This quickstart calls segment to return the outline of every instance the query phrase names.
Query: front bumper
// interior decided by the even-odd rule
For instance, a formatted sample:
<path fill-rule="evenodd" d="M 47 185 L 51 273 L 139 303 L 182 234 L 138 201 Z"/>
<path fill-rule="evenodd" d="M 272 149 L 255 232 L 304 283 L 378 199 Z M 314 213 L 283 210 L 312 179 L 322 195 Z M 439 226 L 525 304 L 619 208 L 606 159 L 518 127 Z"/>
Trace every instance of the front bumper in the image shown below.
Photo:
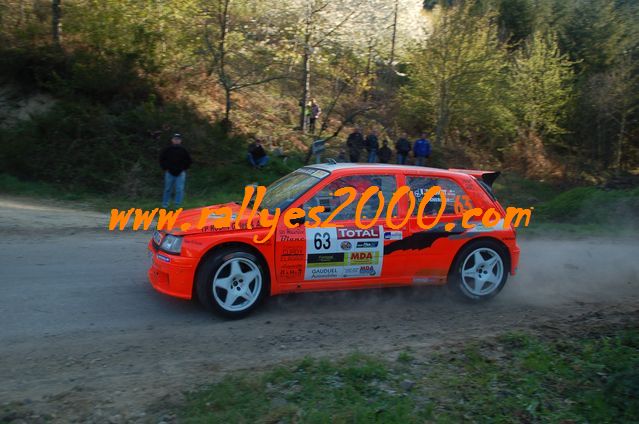
<path fill-rule="evenodd" d="M 162 293 L 172 296 L 185 299 L 191 299 L 193 294 L 194 273 L 197 264 L 195 258 L 187 258 L 180 256 L 172 255 L 155 249 L 151 241 L 148 247 L 152 256 L 150 269 L 148 271 L 148 277 L 153 288 Z"/>

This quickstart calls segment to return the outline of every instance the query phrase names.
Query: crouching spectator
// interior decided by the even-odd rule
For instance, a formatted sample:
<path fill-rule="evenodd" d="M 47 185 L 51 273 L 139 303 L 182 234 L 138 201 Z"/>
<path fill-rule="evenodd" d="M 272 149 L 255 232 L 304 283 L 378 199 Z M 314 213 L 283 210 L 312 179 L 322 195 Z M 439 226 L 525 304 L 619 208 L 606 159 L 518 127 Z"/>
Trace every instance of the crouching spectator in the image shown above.
<path fill-rule="evenodd" d="M 254 143 L 250 144 L 248 150 L 248 160 L 251 165 L 255 168 L 261 168 L 265 166 L 268 162 L 269 158 L 264 149 L 262 145 L 261 140 L 256 139 Z"/>

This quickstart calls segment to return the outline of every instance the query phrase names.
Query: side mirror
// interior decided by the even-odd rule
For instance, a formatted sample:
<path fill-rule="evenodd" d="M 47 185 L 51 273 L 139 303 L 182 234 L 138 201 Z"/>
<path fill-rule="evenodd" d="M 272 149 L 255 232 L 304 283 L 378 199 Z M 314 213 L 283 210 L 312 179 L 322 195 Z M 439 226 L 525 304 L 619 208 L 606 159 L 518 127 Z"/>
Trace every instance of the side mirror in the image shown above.
<path fill-rule="evenodd" d="M 305 220 L 306 216 L 302 216 L 304 217 L 295 218 L 290 220 L 291 224 L 299 224 L 301 225 L 305 223 Z"/>

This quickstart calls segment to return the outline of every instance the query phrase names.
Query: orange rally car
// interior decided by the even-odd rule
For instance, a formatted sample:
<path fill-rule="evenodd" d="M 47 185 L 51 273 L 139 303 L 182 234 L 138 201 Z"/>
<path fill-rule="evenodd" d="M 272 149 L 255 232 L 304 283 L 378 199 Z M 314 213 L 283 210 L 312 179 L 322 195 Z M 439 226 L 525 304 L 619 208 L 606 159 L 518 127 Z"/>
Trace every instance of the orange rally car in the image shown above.
<path fill-rule="evenodd" d="M 209 206 L 209 208 L 229 207 L 239 227 L 219 228 L 209 225 L 197 229 L 202 209 L 183 210 L 170 233 L 156 231 L 149 245 L 152 256 L 152 265 L 148 273 L 151 283 L 156 290 L 169 295 L 186 299 L 197 297 L 202 304 L 213 311 L 229 317 L 241 317 L 253 310 L 266 296 L 295 292 L 353 289 L 421 284 L 434 285 L 448 284 L 458 295 L 478 302 L 493 297 L 504 287 L 509 273 L 515 274 L 519 258 L 515 230 L 501 221 L 489 229 L 476 220 L 471 230 L 461 227 L 462 211 L 470 208 L 495 209 L 504 216 L 505 212 L 492 194 L 491 185 L 499 172 L 436 169 L 423 167 L 348 163 L 344 164 L 320 164 L 300 168 L 270 185 L 260 206 L 272 213 L 279 207 L 283 215 L 287 209 L 297 207 L 307 211 L 316 206 L 323 206 L 322 220 L 333 212 L 335 228 L 312 228 L 299 217 L 296 228 L 289 228 L 280 218 L 271 238 L 263 243 L 255 243 L 254 236 L 263 239 L 270 229 L 259 225 L 255 219 L 247 230 L 248 213 L 241 213 L 239 203 Z M 417 223 L 417 205 L 409 217 L 409 196 L 403 196 L 393 209 L 390 219 L 393 226 L 406 222 L 400 230 L 388 227 L 385 208 L 376 224 L 367 229 L 360 229 L 355 223 L 357 199 L 334 214 L 336 208 L 345 200 L 333 194 L 340 187 L 354 187 L 359 195 L 370 186 L 378 186 L 387 205 L 397 188 L 407 185 L 418 203 L 430 187 L 440 186 L 446 199 L 445 210 L 437 225 L 425 231 Z M 376 214 L 381 199 L 373 195 L 361 211 L 361 222 L 366 225 Z M 426 206 L 423 214 L 425 223 L 439 211 L 442 199 L 436 195 Z M 190 230 L 174 230 L 187 227 L 183 223 L 190 223 Z"/>

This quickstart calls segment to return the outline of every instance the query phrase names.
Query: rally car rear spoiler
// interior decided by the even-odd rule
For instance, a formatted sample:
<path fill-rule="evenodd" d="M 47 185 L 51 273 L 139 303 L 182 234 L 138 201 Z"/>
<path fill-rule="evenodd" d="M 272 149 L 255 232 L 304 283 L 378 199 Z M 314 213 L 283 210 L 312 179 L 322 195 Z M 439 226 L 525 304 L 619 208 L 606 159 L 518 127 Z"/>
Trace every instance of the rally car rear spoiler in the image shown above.
<path fill-rule="evenodd" d="M 486 171 L 478 170 L 458 169 L 454 169 L 450 168 L 449 171 L 462 173 L 470 175 L 482 181 L 487 185 L 492 188 L 492 184 L 498 177 L 502 173 L 499 171 Z"/>

